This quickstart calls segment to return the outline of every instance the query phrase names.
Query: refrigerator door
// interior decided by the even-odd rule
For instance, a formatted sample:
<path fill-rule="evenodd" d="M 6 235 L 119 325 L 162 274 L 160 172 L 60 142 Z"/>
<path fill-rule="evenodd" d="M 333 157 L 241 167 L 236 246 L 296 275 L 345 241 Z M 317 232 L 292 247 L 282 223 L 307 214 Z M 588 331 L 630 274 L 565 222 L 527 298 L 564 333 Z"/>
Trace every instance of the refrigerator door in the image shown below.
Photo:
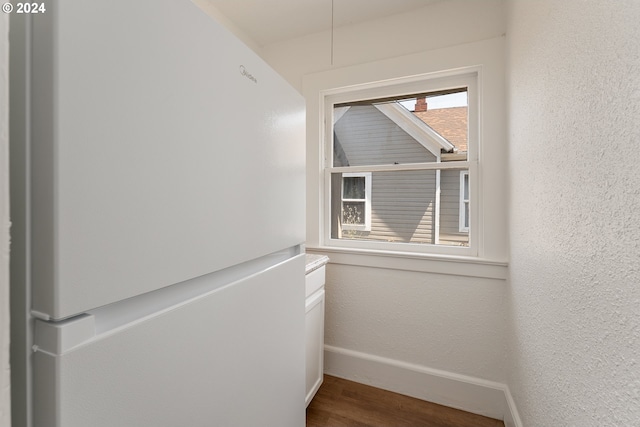
<path fill-rule="evenodd" d="M 209 293 L 142 319 L 104 331 L 84 343 L 81 336 L 90 332 L 100 316 L 86 315 L 57 325 L 37 320 L 36 337 L 40 347 L 34 356 L 35 398 L 35 427 L 171 427 L 250 426 L 299 427 L 305 424 L 304 401 L 304 255 L 298 255 L 273 267 L 220 287 Z M 216 273 L 195 280 L 203 282 L 216 282 Z"/>
<path fill-rule="evenodd" d="M 32 269 L 33 313 L 41 319 L 60 319 L 225 268 L 304 241 L 305 143 L 303 98 L 255 54 L 188 0 L 58 0 L 47 3 L 46 13 L 31 16 L 32 98 L 31 130 Z"/>

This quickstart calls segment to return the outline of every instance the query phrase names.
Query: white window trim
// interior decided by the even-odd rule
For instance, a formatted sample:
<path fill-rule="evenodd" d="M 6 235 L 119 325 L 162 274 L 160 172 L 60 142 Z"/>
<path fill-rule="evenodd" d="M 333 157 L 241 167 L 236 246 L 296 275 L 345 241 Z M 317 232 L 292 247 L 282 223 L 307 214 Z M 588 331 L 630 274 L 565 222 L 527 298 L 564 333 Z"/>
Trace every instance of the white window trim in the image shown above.
<path fill-rule="evenodd" d="M 467 177 L 468 186 L 470 185 L 469 176 L 469 171 L 460 171 L 460 176 L 459 199 L 459 232 L 469 232 L 469 227 L 465 226 L 466 222 L 466 204 L 469 204 L 469 199 L 464 199 L 465 181 L 465 177 Z"/>
<path fill-rule="evenodd" d="M 336 172 L 347 173 L 362 173 L 366 172 L 429 169 L 441 170 L 448 169 L 464 169 L 470 172 L 470 185 L 478 185 L 478 155 L 480 143 L 479 120 L 480 95 L 478 91 L 480 70 L 477 66 L 455 71 L 388 80 L 323 91 L 320 96 L 324 114 L 324 142 L 321 168 L 324 174 L 324 195 L 323 226 L 321 238 L 322 246 L 329 248 L 345 248 L 367 250 L 376 250 L 394 253 L 421 253 L 439 255 L 450 255 L 470 257 L 477 257 L 479 253 L 478 213 L 480 209 L 471 209 L 469 240 L 469 247 L 459 247 L 436 244 L 422 244 L 332 238 L 330 221 L 331 213 L 331 174 Z M 394 165 L 338 167 L 332 167 L 333 151 L 333 106 L 341 103 L 447 89 L 461 88 L 466 86 L 468 93 L 469 129 L 468 134 L 469 148 L 467 161 L 439 163 L 441 162 Z M 475 206 L 479 201 L 474 199 L 479 192 L 470 188 L 470 206 Z"/>
<path fill-rule="evenodd" d="M 302 92 L 306 100 L 307 112 L 307 229 L 306 249 L 310 252 L 329 254 L 331 261 L 348 265 L 484 277 L 496 277 L 489 270 L 496 269 L 506 276 L 508 261 L 507 209 L 508 155 L 504 122 L 506 114 L 505 98 L 505 37 L 501 36 L 484 40 L 433 49 L 428 51 L 319 71 L 304 75 L 302 79 Z M 325 122 L 325 97 L 337 89 L 357 86 L 364 87 L 363 82 L 380 82 L 406 76 L 414 76 L 418 79 L 459 74 L 464 70 L 478 73 L 478 92 L 482 107 L 477 126 L 483 143 L 477 155 L 482 159 L 482 166 L 476 173 L 479 179 L 472 183 L 472 196 L 478 194 L 477 189 L 482 189 L 482 196 L 473 207 L 482 225 L 482 230 L 475 228 L 477 234 L 473 241 L 478 249 L 477 255 L 469 255 L 397 252 L 374 249 L 357 249 L 327 245 L 325 232 L 330 223 L 323 215 L 326 209 L 325 186 L 330 185 L 322 168 L 326 157 L 325 134 L 328 127 Z"/>
<path fill-rule="evenodd" d="M 363 225 L 355 224 L 341 224 L 341 230 L 348 230 L 371 231 L 371 191 L 372 183 L 371 185 L 372 176 L 371 172 L 357 172 L 355 173 L 343 173 L 342 176 L 343 179 L 341 183 L 341 204 L 345 202 L 364 202 L 365 206 L 365 222 Z M 345 199 L 343 194 L 344 190 L 344 177 L 365 177 L 365 199 Z M 341 206 L 341 217 L 343 211 Z"/>

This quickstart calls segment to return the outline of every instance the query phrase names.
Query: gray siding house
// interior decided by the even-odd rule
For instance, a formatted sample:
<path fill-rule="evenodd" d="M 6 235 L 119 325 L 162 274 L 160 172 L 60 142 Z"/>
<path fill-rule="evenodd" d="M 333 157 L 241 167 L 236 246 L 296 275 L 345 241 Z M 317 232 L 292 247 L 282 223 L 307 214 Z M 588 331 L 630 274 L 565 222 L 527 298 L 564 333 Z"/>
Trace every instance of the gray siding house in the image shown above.
<path fill-rule="evenodd" d="M 465 182 L 460 170 L 400 170 L 384 171 L 376 170 L 375 166 L 441 162 L 445 160 L 442 153 L 455 153 L 456 147 L 417 116 L 394 101 L 385 103 L 345 106 L 337 106 L 334 113 L 334 167 L 372 167 L 372 171 L 363 173 L 364 168 L 358 168 L 358 173 L 333 173 L 332 178 L 332 237 L 336 238 L 410 243 L 468 245 L 468 228 L 462 230 L 460 211 L 465 208 L 460 191 Z M 360 190 L 354 192 L 353 188 L 360 186 Z"/>

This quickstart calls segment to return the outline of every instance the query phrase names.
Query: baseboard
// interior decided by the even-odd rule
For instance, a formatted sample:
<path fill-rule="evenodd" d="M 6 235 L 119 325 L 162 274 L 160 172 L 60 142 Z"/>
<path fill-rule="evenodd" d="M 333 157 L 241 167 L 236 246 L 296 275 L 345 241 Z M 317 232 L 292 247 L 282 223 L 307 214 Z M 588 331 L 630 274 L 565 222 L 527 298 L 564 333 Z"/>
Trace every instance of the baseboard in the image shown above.
<path fill-rule="evenodd" d="M 503 420 L 506 427 L 522 427 L 513 399 L 508 388 L 505 384 L 408 363 L 341 348 L 325 345 L 324 358 L 324 372 L 327 374 L 388 390 L 473 413 Z"/>
<path fill-rule="evenodd" d="M 505 384 L 505 398 L 507 399 L 508 409 L 504 419 L 505 427 L 523 427 L 522 421 L 519 416 L 515 402 L 509 388 Z"/>

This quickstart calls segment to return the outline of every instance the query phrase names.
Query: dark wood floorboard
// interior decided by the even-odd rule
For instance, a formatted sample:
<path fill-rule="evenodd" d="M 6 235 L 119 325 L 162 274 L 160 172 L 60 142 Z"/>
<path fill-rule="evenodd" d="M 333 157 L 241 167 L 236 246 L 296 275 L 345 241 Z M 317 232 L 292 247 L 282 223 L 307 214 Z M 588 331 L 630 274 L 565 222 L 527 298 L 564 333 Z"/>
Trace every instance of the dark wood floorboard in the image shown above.
<path fill-rule="evenodd" d="M 501 421 L 466 412 L 354 382 L 326 375 L 323 384 L 307 409 L 306 416 L 306 427 L 313 427 L 497 427 L 504 427 L 504 423 Z"/>

